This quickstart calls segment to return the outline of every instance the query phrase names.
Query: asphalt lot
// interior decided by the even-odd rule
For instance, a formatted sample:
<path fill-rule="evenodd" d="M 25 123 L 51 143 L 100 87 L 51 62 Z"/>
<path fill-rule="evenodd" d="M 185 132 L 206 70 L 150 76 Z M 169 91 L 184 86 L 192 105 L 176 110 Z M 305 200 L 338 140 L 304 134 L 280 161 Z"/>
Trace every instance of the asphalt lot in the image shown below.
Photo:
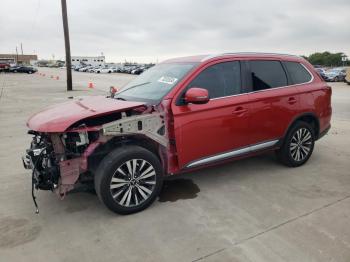
<path fill-rule="evenodd" d="M 118 73 L 104 74 L 91 73 L 81 72 L 72 71 L 73 85 L 79 89 L 86 89 L 89 85 L 89 83 L 92 83 L 94 88 L 100 90 L 104 91 L 108 91 L 111 85 L 115 87 L 120 88 L 137 76 L 134 75 Z M 51 68 L 41 67 L 39 69 L 39 73 L 45 74 L 45 78 L 50 78 L 51 80 L 51 75 L 56 82 L 56 76 L 60 77 L 58 81 L 65 81 L 66 69 L 64 68 Z"/>
<path fill-rule="evenodd" d="M 277 163 L 273 154 L 260 156 L 188 174 L 176 180 L 168 181 L 158 201 L 143 212 L 127 216 L 120 216 L 110 212 L 99 202 L 96 196 L 90 193 L 72 193 L 61 201 L 53 193 L 41 191 L 37 193 L 40 210 L 40 215 L 34 215 L 29 172 L 23 169 L 20 158 L 32 139 L 26 133 L 25 121 L 33 113 L 48 105 L 66 100 L 68 96 L 76 96 L 104 94 L 110 85 L 121 86 L 130 80 L 133 76 L 121 74 L 104 75 L 73 73 L 75 92 L 65 92 L 64 69 L 39 69 L 47 76 L 20 74 L 0 74 L 0 261 L 150 261 L 299 261 L 350 261 L 350 87 L 342 83 L 333 83 L 333 110 L 332 128 L 327 136 L 317 142 L 313 155 L 307 164 L 298 168 L 287 168 Z M 87 88 L 88 81 L 93 81 L 96 89 Z M 50 79 L 51 75 L 60 75 L 60 80 Z"/>

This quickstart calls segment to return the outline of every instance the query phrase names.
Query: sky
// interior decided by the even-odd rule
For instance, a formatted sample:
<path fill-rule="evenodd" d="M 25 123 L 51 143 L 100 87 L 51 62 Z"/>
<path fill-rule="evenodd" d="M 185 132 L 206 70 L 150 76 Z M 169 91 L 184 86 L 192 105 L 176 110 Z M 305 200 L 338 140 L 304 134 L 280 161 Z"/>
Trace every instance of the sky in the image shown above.
<path fill-rule="evenodd" d="M 308 55 L 314 52 L 345 52 L 350 58 L 350 0 L 344 0 L 225 0 L 113 0 L 67 0 L 68 15 L 72 56 L 90 56 L 105 55 L 107 62 L 137 61 L 142 62 L 155 62 L 174 57 L 203 54 L 212 54 L 230 52 L 270 52 Z M 6 1 L 0 2 L 0 53 L 15 53 L 16 45 L 20 53 L 21 42 L 25 54 L 37 53 L 40 59 L 64 59 L 64 40 L 60 0 L 26 0 Z"/>

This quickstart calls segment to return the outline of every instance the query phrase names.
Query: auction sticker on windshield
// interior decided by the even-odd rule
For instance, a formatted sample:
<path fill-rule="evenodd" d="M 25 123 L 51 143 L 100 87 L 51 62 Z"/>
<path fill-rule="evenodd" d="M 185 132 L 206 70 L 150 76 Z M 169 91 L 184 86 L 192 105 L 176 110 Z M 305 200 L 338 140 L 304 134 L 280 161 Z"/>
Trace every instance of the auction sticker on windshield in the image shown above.
<path fill-rule="evenodd" d="M 167 76 L 163 76 L 157 81 L 159 82 L 171 85 L 175 83 L 177 83 L 175 82 L 179 79 L 172 77 Z"/>

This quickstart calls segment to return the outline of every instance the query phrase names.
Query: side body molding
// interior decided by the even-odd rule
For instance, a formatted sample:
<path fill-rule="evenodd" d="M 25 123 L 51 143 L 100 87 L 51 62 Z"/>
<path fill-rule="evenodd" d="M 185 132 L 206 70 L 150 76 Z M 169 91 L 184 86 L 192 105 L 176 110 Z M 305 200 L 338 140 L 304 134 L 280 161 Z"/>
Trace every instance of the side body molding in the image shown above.
<path fill-rule="evenodd" d="M 273 146 L 277 144 L 279 140 L 270 140 L 272 141 L 268 141 L 261 143 L 245 147 L 231 151 L 203 158 L 192 162 L 187 165 L 186 168 L 191 168 L 196 167 L 201 165 L 210 164 L 210 163 L 222 160 L 229 158 L 236 157 L 249 153 L 268 148 Z"/>

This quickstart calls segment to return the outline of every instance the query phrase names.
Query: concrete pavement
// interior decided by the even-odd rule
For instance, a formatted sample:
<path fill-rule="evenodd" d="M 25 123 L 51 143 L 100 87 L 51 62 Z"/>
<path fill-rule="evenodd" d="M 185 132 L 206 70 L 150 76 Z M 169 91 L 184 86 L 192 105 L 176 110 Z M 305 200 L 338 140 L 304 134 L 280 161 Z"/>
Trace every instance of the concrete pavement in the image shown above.
<path fill-rule="evenodd" d="M 20 157 L 29 144 L 31 138 L 26 133 L 25 121 L 33 113 L 45 106 L 67 100 L 68 96 L 104 94 L 111 82 L 126 83 L 129 79 L 120 74 L 110 75 L 75 75 L 75 91 L 69 93 L 65 92 L 64 80 L 55 80 L 37 75 L 13 74 L 0 74 L 0 261 L 140 261 L 298 261 L 333 261 L 346 262 L 350 260 L 350 87 L 342 83 L 332 84 L 334 116 L 330 133 L 317 143 L 313 155 L 307 164 L 299 168 L 286 168 L 277 162 L 273 154 L 263 155 L 192 173 L 167 182 L 159 200 L 143 212 L 127 216 L 120 216 L 110 212 L 100 203 L 95 195 L 87 193 L 70 194 L 62 202 L 52 192 L 37 192 L 40 214 L 35 216 L 30 191 L 30 173 L 23 169 Z M 98 89 L 88 89 L 85 85 L 86 77 L 94 77 Z"/>

